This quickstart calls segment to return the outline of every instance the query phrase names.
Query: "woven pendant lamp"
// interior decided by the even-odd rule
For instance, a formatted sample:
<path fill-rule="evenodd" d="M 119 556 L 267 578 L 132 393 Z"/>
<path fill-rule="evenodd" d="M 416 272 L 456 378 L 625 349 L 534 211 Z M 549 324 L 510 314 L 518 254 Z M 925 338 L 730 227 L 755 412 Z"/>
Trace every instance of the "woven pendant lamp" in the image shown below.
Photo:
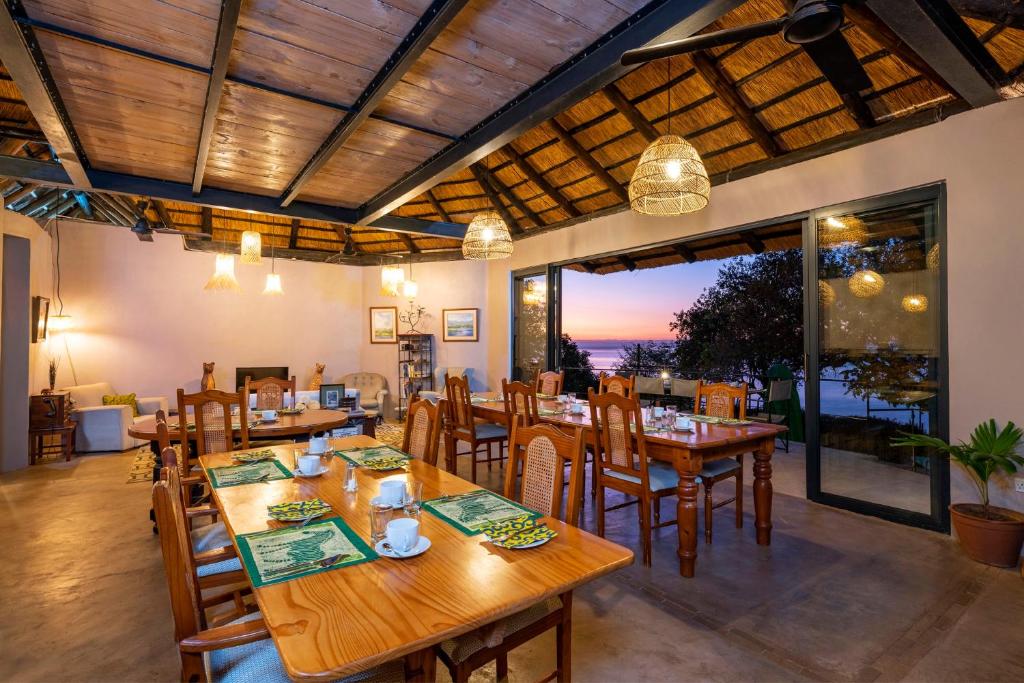
<path fill-rule="evenodd" d="M 876 296 L 881 293 L 885 285 L 885 280 L 879 273 L 866 269 L 855 272 L 848 280 L 848 286 L 852 294 L 859 298 L 870 298 Z"/>
<path fill-rule="evenodd" d="M 941 258 L 940 245 L 936 242 L 928 251 L 926 255 L 926 266 L 929 271 L 938 271 L 940 267 Z"/>
<path fill-rule="evenodd" d="M 215 291 L 240 291 L 240 286 L 234 274 L 234 259 L 232 255 L 228 254 L 216 254 L 215 271 L 204 286 L 204 290 Z"/>
<path fill-rule="evenodd" d="M 832 248 L 844 246 L 853 246 L 860 245 L 866 242 L 868 237 L 868 231 L 863 221 L 855 216 L 830 216 L 819 223 L 818 242 L 820 248 Z"/>
<path fill-rule="evenodd" d="M 711 186 L 707 171 L 696 149 L 681 136 L 673 135 L 671 129 L 672 115 L 671 88 L 667 92 L 668 133 L 651 142 L 643 152 L 629 184 L 628 192 L 631 209 L 638 213 L 657 216 L 673 216 L 698 211 L 708 204 Z M 671 57 L 667 61 L 667 82 L 671 84 Z"/>
<path fill-rule="evenodd" d="M 902 300 L 901 305 L 904 311 L 911 313 L 922 313 L 928 310 L 928 298 L 923 294 L 910 294 L 903 297 Z"/>
<path fill-rule="evenodd" d="M 485 212 L 474 217 L 468 227 L 462 246 L 463 257 L 468 260 L 491 260 L 507 258 L 512 254 L 513 248 L 511 236 L 508 227 L 496 212 Z"/>
<path fill-rule="evenodd" d="M 395 297 L 399 296 L 400 290 L 405 279 L 404 272 L 401 266 L 394 264 L 381 266 L 381 295 Z"/>

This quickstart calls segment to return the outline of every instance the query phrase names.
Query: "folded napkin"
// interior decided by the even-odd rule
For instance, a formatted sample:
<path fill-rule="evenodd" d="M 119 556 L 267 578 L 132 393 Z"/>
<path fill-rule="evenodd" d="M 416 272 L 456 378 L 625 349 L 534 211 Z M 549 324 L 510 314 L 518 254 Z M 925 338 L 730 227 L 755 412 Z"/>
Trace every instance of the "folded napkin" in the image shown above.
<path fill-rule="evenodd" d="M 557 532 L 549 528 L 535 518 L 527 516 L 521 516 L 516 518 L 491 522 L 481 526 L 479 530 L 483 532 L 493 544 L 501 547 L 513 549 L 528 545 L 557 536 Z"/>
<path fill-rule="evenodd" d="M 331 510 L 331 506 L 319 498 L 309 500 L 288 502 L 267 506 L 268 516 L 273 519 L 280 521 L 303 521 L 310 518 L 322 515 Z"/>

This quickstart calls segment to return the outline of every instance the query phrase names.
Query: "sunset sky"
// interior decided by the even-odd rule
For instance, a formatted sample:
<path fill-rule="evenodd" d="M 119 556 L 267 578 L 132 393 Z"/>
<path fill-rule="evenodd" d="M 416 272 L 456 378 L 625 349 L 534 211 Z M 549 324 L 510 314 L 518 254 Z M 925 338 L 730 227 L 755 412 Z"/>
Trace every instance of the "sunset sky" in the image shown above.
<path fill-rule="evenodd" d="M 566 269 L 562 271 L 562 331 L 577 340 L 628 339 L 654 340 L 675 338 L 668 328 L 674 313 L 690 306 L 704 288 L 712 284 L 722 261 L 707 261 L 690 264 L 682 264 L 630 272 L 626 271 L 605 275 L 589 274 Z"/>

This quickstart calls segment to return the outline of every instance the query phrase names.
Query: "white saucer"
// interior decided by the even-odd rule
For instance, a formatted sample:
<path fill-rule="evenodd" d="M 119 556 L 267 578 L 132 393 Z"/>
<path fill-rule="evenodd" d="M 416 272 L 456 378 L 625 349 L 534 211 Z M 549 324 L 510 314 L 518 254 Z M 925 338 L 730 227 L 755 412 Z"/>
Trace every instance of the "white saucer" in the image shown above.
<path fill-rule="evenodd" d="M 310 478 L 319 476 L 328 472 L 329 468 L 325 466 L 321 466 L 320 470 L 312 474 L 304 474 L 298 469 L 293 470 L 292 473 L 295 477 L 306 478 Z"/>
<path fill-rule="evenodd" d="M 263 424 L 267 424 L 274 423 L 278 421 L 278 418 L 273 418 L 269 419 L 265 418 L 260 418 L 259 422 Z"/>
<path fill-rule="evenodd" d="M 387 541 L 383 540 L 375 544 L 375 551 L 380 555 L 394 559 L 406 559 L 417 556 L 427 551 L 432 546 L 428 537 L 420 535 L 418 544 L 413 549 L 400 555 L 394 552 L 385 550 L 382 545 Z"/>
<path fill-rule="evenodd" d="M 380 496 L 374 496 L 370 501 L 372 505 L 378 505 L 382 504 Z M 396 505 L 391 505 L 395 509 L 399 509 L 404 507 L 405 502 L 403 497 L 403 501 Z"/>

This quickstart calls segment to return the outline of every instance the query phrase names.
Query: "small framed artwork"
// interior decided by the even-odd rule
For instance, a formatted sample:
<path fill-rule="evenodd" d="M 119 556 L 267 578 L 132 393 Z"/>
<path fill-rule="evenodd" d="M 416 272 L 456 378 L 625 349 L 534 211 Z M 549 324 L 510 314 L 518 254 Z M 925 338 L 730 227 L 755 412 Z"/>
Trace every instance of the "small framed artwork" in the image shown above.
<path fill-rule="evenodd" d="M 323 384 L 320 388 L 320 404 L 322 409 L 337 409 L 341 407 L 345 394 L 345 384 Z"/>
<path fill-rule="evenodd" d="M 397 307 L 370 307 L 370 343 L 384 343 L 393 344 L 397 343 L 397 324 L 398 320 Z"/>
<path fill-rule="evenodd" d="M 34 343 L 45 340 L 48 332 L 48 319 L 49 299 L 45 297 L 35 296 L 32 300 L 32 318 L 33 322 L 32 327 L 31 342 Z"/>
<path fill-rule="evenodd" d="M 443 333 L 443 342 L 475 342 L 479 340 L 478 319 L 479 308 L 459 308 L 457 309 L 443 309 L 442 313 Z"/>

